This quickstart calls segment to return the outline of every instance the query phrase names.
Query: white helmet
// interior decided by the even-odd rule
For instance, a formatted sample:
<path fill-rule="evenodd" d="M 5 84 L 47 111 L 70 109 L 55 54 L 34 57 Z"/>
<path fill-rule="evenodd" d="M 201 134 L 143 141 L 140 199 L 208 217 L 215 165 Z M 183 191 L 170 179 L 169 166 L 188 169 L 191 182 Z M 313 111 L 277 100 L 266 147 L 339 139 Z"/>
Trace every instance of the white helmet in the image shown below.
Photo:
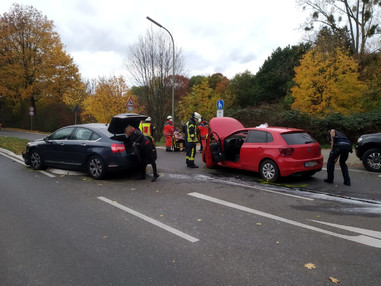
<path fill-rule="evenodd" d="M 151 117 L 147 117 L 145 121 L 147 122 L 151 122 Z"/>
<path fill-rule="evenodd" d="M 168 117 L 167 115 L 167 120 L 171 120 L 172 118 L 172 116 L 170 114 Z"/>
<path fill-rule="evenodd" d="M 194 112 L 192 117 L 193 117 L 198 120 L 199 124 L 201 121 L 202 117 L 199 113 L 195 112 Z"/>

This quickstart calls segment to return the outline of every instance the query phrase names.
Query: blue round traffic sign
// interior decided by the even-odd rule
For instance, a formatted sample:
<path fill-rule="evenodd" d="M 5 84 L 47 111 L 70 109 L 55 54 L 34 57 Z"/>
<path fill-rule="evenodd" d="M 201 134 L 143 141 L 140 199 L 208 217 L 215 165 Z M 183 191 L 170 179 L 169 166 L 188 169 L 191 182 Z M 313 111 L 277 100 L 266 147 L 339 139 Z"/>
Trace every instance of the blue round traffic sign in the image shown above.
<path fill-rule="evenodd" d="M 220 100 L 218 100 L 217 104 L 217 108 L 218 110 L 222 110 L 224 106 L 224 102 L 221 98 Z"/>

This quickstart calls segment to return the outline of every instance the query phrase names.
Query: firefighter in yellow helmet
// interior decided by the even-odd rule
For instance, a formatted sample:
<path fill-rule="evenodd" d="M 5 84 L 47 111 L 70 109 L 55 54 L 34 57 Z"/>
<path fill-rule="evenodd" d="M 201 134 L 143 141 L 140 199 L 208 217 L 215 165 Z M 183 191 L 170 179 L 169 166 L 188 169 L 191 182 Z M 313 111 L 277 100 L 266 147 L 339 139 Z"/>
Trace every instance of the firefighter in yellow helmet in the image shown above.
<path fill-rule="evenodd" d="M 193 112 L 191 116 L 191 117 L 186 124 L 186 128 L 187 132 L 186 136 L 187 142 L 186 149 L 187 147 L 186 154 L 186 161 L 187 167 L 192 168 L 198 168 L 198 166 L 194 164 L 195 159 L 196 149 L 196 144 L 198 140 L 197 135 L 197 122 L 200 123 L 201 121 L 201 116 L 198 112 Z"/>

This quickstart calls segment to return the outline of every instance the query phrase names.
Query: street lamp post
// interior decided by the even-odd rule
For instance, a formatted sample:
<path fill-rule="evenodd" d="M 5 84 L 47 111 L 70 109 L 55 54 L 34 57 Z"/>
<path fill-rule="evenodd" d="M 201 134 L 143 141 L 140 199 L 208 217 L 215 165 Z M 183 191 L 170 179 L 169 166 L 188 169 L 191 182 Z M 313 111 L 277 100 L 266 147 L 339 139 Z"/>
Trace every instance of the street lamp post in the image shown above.
<path fill-rule="evenodd" d="M 175 47 L 173 38 L 170 32 L 163 26 L 154 20 L 147 16 L 146 19 L 147 19 L 152 22 L 156 25 L 168 32 L 170 36 L 172 41 L 173 51 L 172 69 L 173 73 L 172 78 L 172 115 L 173 125 L 174 123 L 174 97 L 175 79 Z"/>

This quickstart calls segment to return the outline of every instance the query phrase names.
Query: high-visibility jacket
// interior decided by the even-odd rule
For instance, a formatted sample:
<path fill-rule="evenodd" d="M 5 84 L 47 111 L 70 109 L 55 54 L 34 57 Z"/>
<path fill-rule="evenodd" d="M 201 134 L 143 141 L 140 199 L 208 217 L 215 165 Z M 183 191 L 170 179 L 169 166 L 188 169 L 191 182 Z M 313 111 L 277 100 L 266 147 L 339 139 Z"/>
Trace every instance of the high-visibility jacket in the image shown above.
<path fill-rule="evenodd" d="M 204 120 L 203 120 L 198 127 L 199 132 L 202 139 L 206 138 L 207 135 L 209 130 L 209 126 L 207 122 Z"/>
<path fill-rule="evenodd" d="M 174 131 L 174 127 L 172 121 L 169 120 L 168 119 L 164 125 L 164 136 L 172 136 Z"/>
<path fill-rule="evenodd" d="M 152 129 L 151 122 L 141 122 L 139 128 L 145 137 L 146 136 L 151 137 L 152 133 Z"/>
<path fill-rule="evenodd" d="M 196 143 L 198 141 L 197 136 L 197 126 L 193 119 L 194 118 L 190 118 L 186 125 L 187 127 L 187 142 L 192 143 Z"/>

